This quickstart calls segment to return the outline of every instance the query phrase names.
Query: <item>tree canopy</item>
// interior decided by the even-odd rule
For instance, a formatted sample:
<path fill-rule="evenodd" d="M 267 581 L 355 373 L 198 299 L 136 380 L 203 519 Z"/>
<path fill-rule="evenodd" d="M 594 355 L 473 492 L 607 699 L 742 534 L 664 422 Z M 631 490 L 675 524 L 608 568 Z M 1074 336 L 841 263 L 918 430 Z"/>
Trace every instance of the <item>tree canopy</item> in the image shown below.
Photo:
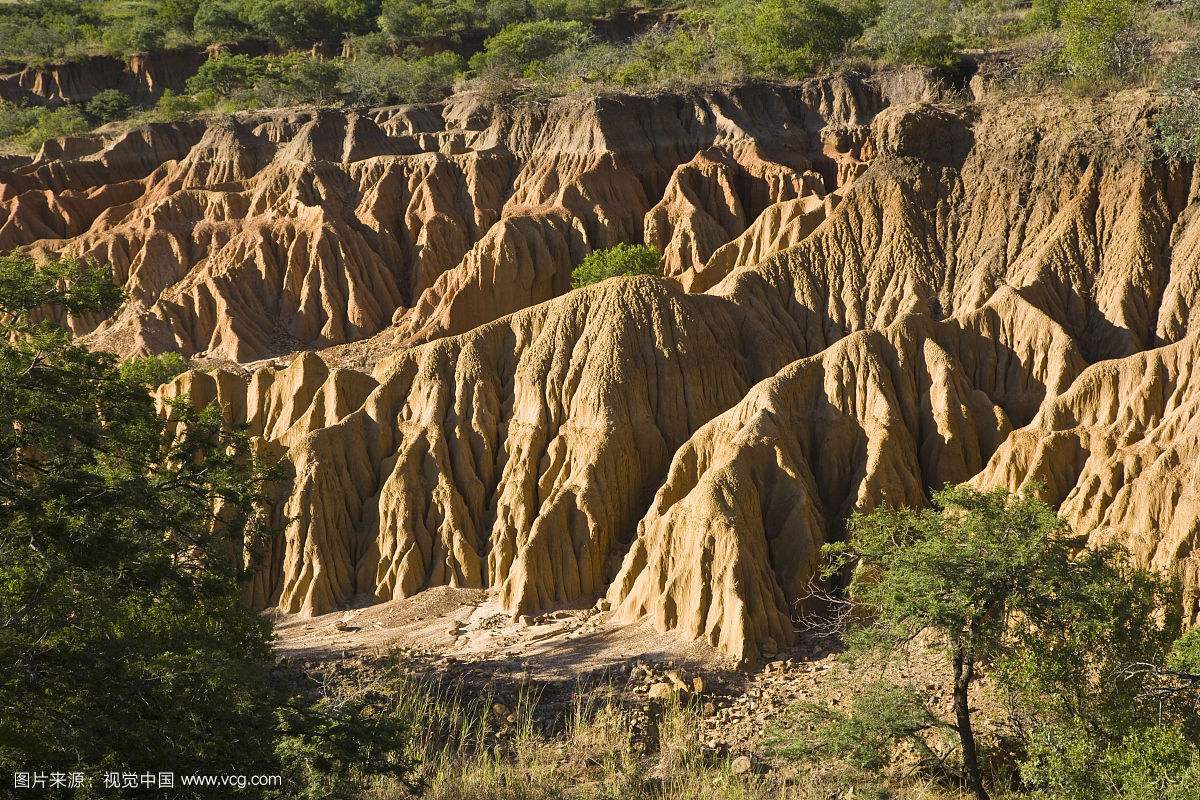
<path fill-rule="evenodd" d="M 162 415 L 148 390 L 187 365 L 181 357 L 142 358 L 120 368 L 115 357 L 76 345 L 60 322 L 72 315 L 109 311 L 122 296 L 106 269 L 75 258 L 37 264 L 24 254 L 0 255 L 0 664 L 0 773 L 40 766 L 95 775 L 107 770 L 284 775 L 279 797 L 337 797 L 364 774 L 408 775 L 407 724 L 391 707 L 367 696 L 347 705 L 274 683 L 271 623 L 242 602 L 244 582 L 257 567 L 261 543 L 274 534 L 270 485 L 284 474 L 257 458 L 245 430 L 227 425 L 216 405 L 197 410 L 180 401 Z M 342 750 L 314 758 L 323 741 L 336 741 Z"/>
<path fill-rule="evenodd" d="M 1177 584 L 1131 566 L 1124 550 L 1114 546 L 1085 547 L 1048 506 L 1033 495 L 955 487 L 934 493 L 931 509 L 881 509 L 851 517 L 846 541 L 825 546 L 829 576 L 850 575 L 846 599 L 832 601 L 834 628 L 844 637 L 851 660 L 890 662 L 907 658 L 911 644 L 920 639 L 944 658 L 952 713 L 945 719 L 923 705 L 910 686 L 885 682 L 860 695 L 847 713 L 807 709 L 826 722 L 812 746 L 868 769 L 891 746 L 907 741 L 945 768 L 929 746 L 931 732 L 951 731 L 958 741 L 959 777 L 974 797 L 986 800 L 987 752 L 1023 752 L 1020 768 L 1025 782 L 1049 797 L 1142 797 L 1125 791 L 1153 774 L 1155 791 L 1169 792 L 1184 786 L 1200 765 L 1196 757 L 1200 723 L 1194 694 L 1152 690 L 1170 676 L 1169 663 L 1192 667 L 1193 638 L 1182 637 Z M 1005 741 L 981 748 L 972 696 L 986 674 L 1013 726 Z M 1107 776 L 1087 765 L 1112 764 Z"/>

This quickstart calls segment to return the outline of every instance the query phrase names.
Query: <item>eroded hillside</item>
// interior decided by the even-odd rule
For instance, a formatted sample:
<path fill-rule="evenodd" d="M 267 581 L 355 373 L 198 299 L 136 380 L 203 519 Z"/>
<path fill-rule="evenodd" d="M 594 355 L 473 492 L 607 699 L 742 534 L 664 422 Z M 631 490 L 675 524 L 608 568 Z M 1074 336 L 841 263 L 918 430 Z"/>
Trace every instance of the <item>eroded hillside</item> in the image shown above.
<path fill-rule="evenodd" d="M 247 422 L 265 450 L 295 465 L 278 510 L 288 523 L 251 590 L 256 606 L 311 613 L 403 597 L 437 586 L 489 589 L 511 615 L 608 599 L 620 621 L 646 620 L 748 659 L 793 641 L 792 617 L 815 569 L 819 545 L 840 533 L 850 512 L 883 503 L 919 504 L 946 481 L 1015 487 L 1032 477 L 1082 533 L 1128 544 L 1139 561 L 1183 576 L 1193 619 L 1200 585 L 1198 475 L 1197 294 L 1200 290 L 1200 185 L 1191 165 L 1151 158 L 1145 143 L 1150 100 L 1133 92 L 1106 101 L 1048 98 L 968 102 L 918 75 L 865 80 L 851 77 L 681 96 L 576 98 L 498 107 L 468 95 L 441 104 L 361 112 L 269 111 L 51 142 L 32 161 L 9 160 L 0 176 L 0 247 L 83 254 L 111 263 L 131 298 L 115 317 L 69 321 L 86 343 L 125 355 L 177 350 L 224 366 L 185 374 L 162 391 L 202 404 L 219 399 L 230 421 Z M 668 278 L 619 278 L 569 292 L 569 271 L 589 251 L 627 240 L 659 246 Z"/>

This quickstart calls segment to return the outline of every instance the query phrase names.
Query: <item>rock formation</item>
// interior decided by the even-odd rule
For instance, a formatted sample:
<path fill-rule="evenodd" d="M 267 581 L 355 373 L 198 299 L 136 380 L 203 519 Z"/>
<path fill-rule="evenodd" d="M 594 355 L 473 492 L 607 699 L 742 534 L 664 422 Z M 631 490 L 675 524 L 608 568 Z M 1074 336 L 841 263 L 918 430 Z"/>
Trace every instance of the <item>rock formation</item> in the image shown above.
<path fill-rule="evenodd" d="M 1197 293 L 1200 289 L 1200 179 L 1192 165 L 1155 159 L 1147 150 L 1149 99 L 947 102 L 946 89 L 914 77 L 824 79 L 790 87 L 751 85 L 689 96 L 572 98 L 508 106 L 461 94 L 440 105 L 343 112 L 288 109 L 62 140 L 0 174 L 0 246 L 88 255 L 112 263 L 131 300 L 111 318 L 69 320 L 84 342 L 125 355 L 178 349 L 212 367 L 182 375 L 160 393 L 221 404 L 230 422 L 248 423 L 264 454 L 288 460 L 295 475 L 279 492 L 280 534 L 249 592 L 255 605 L 311 614 L 404 596 L 437 586 L 488 588 L 512 615 L 608 598 L 620 620 L 646 620 L 749 660 L 789 642 L 823 542 L 841 535 L 848 514 L 884 503 L 918 505 L 947 481 L 1018 487 L 1032 478 L 1082 533 L 1127 544 L 1138 562 L 1182 576 L 1193 619 L 1200 589 L 1198 476 Z M 666 278 L 618 278 L 569 292 L 569 270 L 590 250 L 627 240 L 662 248 Z"/>
<path fill-rule="evenodd" d="M 178 92 L 184 90 L 188 78 L 195 74 L 213 50 L 195 46 L 149 53 L 134 53 L 127 56 L 95 55 L 62 62 L 33 65 L 18 63 L 0 63 L 0 99 L 27 105 L 43 105 L 56 106 L 66 103 L 83 104 L 102 91 L 113 89 L 120 91 L 137 103 L 153 103 L 168 89 Z M 247 42 L 242 44 L 220 46 L 226 51 L 258 55 L 266 52 L 265 44 Z"/>

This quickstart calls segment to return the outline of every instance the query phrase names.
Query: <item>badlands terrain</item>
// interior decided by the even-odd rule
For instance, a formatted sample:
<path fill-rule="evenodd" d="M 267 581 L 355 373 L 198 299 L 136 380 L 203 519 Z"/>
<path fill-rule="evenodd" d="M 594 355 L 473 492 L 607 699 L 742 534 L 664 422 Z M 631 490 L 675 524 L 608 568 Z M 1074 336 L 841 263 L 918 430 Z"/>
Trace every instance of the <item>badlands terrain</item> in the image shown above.
<path fill-rule="evenodd" d="M 463 93 L 438 104 L 351 111 L 288 108 L 115 129 L 50 141 L 36 155 L 0 157 L 0 249 L 87 256 L 112 265 L 129 298 L 116 314 L 67 320 L 82 342 L 123 356 L 180 351 L 198 366 L 159 390 L 199 406 L 217 400 L 230 423 L 246 423 L 262 452 L 290 464 L 275 510 L 284 527 L 247 592 L 254 606 L 277 614 L 283 652 L 300 655 L 402 646 L 448 654 L 506 655 L 571 669 L 650 655 L 714 664 L 755 663 L 801 644 L 795 623 L 811 590 L 822 544 L 840 536 L 849 513 L 883 504 L 921 505 L 946 482 L 1013 489 L 1032 481 L 1079 533 L 1128 545 L 1137 562 L 1181 577 L 1189 619 L 1200 619 L 1198 452 L 1200 410 L 1200 177 L 1190 165 L 1155 157 L 1148 144 L 1150 95 L 1132 90 L 1101 99 L 1054 95 L 1005 99 L 982 82 L 952 87 L 922 70 L 650 96 L 608 96 L 502 103 Z M 623 242 L 650 244 L 663 252 L 664 277 L 620 277 L 571 291 L 570 272 L 589 251 Z"/>

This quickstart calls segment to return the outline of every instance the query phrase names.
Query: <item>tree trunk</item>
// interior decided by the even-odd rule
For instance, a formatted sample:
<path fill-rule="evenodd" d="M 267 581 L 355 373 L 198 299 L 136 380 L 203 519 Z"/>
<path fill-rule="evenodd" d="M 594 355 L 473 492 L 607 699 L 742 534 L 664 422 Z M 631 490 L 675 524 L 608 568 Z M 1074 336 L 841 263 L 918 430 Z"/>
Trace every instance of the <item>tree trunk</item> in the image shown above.
<path fill-rule="evenodd" d="M 973 657 L 962 648 L 954 652 L 954 709 L 956 721 L 956 728 L 961 742 L 967 787 L 977 800 L 991 800 L 983 785 L 978 759 L 969 706 L 969 689 L 974 676 L 974 668 Z"/>

